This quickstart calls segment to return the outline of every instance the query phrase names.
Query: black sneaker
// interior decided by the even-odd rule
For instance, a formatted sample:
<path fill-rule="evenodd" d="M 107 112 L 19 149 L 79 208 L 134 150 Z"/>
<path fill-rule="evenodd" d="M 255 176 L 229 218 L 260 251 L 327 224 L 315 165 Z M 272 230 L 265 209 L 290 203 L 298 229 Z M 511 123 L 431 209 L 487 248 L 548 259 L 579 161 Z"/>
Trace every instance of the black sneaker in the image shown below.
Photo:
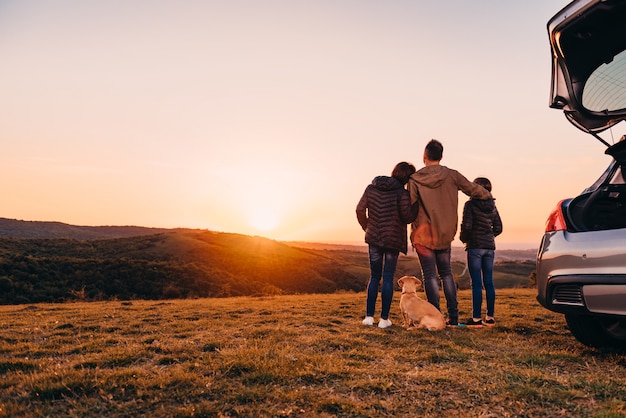
<path fill-rule="evenodd" d="M 483 322 L 480 320 L 476 321 L 472 318 L 469 319 L 469 320 L 464 323 L 464 326 L 471 328 L 482 328 L 483 326 Z"/>
<path fill-rule="evenodd" d="M 489 326 L 495 326 L 495 319 L 493 318 L 489 318 L 491 319 L 486 319 L 482 321 L 484 325 Z"/>
<path fill-rule="evenodd" d="M 462 325 L 458 324 L 458 321 L 454 321 L 446 320 L 446 326 L 449 327 L 455 327 L 460 326 Z"/>

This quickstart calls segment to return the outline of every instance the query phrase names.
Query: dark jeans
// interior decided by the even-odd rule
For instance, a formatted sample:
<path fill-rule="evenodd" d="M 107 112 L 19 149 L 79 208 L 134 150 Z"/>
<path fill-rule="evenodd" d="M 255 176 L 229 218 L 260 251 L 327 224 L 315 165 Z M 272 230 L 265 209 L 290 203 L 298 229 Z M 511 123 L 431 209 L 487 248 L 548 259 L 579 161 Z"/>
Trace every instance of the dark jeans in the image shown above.
<path fill-rule="evenodd" d="M 440 310 L 440 297 L 439 278 L 443 283 L 443 288 L 447 306 L 449 322 L 453 324 L 458 322 L 458 312 L 457 291 L 456 284 L 453 277 L 451 267 L 451 249 L 437 250 L 430 249 L 419 245 L 415 245 L 415 249 L 418 255 L 424 280 L 424 285 L 428 301 Z"/>
<path fill-rule="evenodd" d="M 396 269 L 399 251 L 389 250 L 369 245 L 369 258 L 371 274 L 367 289 L 366 316 L 374 316 L 375 307 L 381 278 L 383 279 L 381 295 L 382 302 L 381 319 L 388 319 L 393 296 L 394 285 L 393 281 L 394 275 Z"/>
<path fill-rule="evenodd" d="M 482 290 L 484 285 L 486 298 L 487 312 L 487 316 L 493 317 L 495 305 L 495 288 L 493 280 L 493 270 L 495 251 L 487 249 L 468 249 L 467 253 L 468 269 L 470 274 L 472 286 L 472 294 L 473 318 L 481 318 L 482 304 Z"/>

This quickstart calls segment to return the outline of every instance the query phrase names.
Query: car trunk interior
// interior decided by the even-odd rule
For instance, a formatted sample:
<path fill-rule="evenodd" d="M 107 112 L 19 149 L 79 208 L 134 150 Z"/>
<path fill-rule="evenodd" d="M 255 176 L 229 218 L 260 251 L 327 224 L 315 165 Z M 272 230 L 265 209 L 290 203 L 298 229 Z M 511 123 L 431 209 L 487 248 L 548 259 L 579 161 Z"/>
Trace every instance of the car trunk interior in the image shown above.
<path fill-rule="evenodd" d="M 622 140 L 609 148 L 604 152 L 614 158 L 613 167 L 605 182 L 595 189 L 580 195 L 571 201 L 567 209 L 568 227 L 572 232 L 604 230 L 626 228 L 626 140 Z"/>

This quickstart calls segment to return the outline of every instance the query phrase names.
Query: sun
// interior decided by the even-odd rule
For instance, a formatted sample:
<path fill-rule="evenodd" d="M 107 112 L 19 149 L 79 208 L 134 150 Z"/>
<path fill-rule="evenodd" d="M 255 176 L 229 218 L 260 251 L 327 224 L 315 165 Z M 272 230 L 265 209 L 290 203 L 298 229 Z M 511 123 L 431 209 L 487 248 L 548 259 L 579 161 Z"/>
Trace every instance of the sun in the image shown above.
<path fill-rule="evenodd" d="M 279 215 L 276 211 L 269 208 L 261 208 L 257 207 L 249 216 L 249 222 L 253 228 L 261 232 L 268 232 L 273 230 L 277 228 L 280 222 Z"/>

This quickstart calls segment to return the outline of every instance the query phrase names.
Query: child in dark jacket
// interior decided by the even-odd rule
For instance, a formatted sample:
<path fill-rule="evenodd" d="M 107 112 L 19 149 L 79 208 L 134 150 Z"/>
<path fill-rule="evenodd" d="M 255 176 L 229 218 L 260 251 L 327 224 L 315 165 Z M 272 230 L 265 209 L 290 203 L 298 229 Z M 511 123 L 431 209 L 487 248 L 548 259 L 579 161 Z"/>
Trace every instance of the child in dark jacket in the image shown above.
<path fill-rule="evenodd" d="M 400 162 L 394 167 L 391 177 L 385 176 L 377 176 L 367 187 L 356 208 L 356 214 L 359 223 L 365 232 L 365 241 L 369 247 L 369 258 L 371 274 L 367 289 L 366 316 L 363 321 L 363 325 L 373 325 L 375 308 L 381 276 L 383 280 L 381 293 L 382 303 L 382 309 L 378 328 L 386 328 L 392 325 L 388 317 L 393 296 L 394 278 L 399 252 L 407 253 L 407 225 L 413 221 L 417 214 L 417 205 L 411 206 L 409 192 L 404 188 L 409 178 L 416 170 L 412 164 L 405 162 Z"/>
<path fill-rule="evenodd" d="M 464 325 L 470 327 L 479 328 L 484 325 L 491 326 L 495 325 L 494 312 L 496 295 L 493 280 L 493 269 L 495 254 L 495 239 L 502 231 L 502 223 L 493 199 L 484 200 L 470 199 L 464 206 L 461 226 L 460 239 L 465 245 L 467 253 L 467 264 L 471 279 L 472 293 L 472 317 Z M 478 184 L 491 192 L 491 183 L 486 177 L 475 178 L 474 183 Z M 482 291 L 484 285 L 486 300 L 486 313 L 485 320 L 481 321 L 482 301 Z"/>

